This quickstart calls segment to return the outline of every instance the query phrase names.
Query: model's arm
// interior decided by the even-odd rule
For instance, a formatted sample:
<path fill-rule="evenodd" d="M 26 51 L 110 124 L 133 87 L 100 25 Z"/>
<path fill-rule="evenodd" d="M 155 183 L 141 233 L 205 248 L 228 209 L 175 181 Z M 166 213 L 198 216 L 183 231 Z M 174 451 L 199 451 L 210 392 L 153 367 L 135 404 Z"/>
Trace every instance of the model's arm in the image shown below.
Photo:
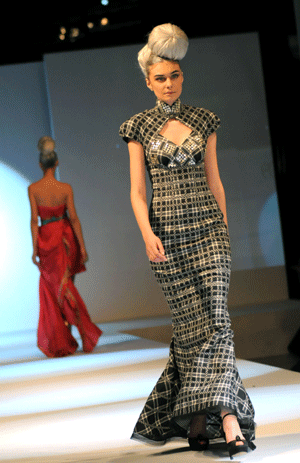
<path fill-rule="evenodd" d="M 33 249 L 32 260 L 35 265 L 39 266 L 39 262 L 37 261 L 38 251 L 37 247 L 38 229 L 38 211 L 36 201 L 33 192 L 32 184 L 28 188 L 28 194 L 30 203 L 31 213 L 31 222 L 30 220 Z"/>
<path fill-rule="evenodd" d="M 71 186 L 69 185 L 68 184 L 67 191 L 66 203 L 69 214 L 69 218 L 72 225 L 72 227 L 77 238 L 79 243 L 81 255 L 82 255 L 82 263 L 86 263 L 88 259 L 88 256 L 86 250 L 80 221 L 79 219 L 75 208 L 73 191 Z"/>
<path fill-rule="evenodd" d="M 216 149 L 217 143 L 217 138 L 216 131 L 209 136 L 207 142 L 207 146 L 205 160 L 205 169 L 208 185 L 214 196 L 223 214 L 225 222 L 228 228 L 225 193 L 220 177 L 217 160 L 217 153 Z"/>
<path fill-rule="evenodd" d="M 146 252 L 149 259 L 155 262 L 162 262 L 167 260 L 165 254 L 163 246 L 160 240 L 153 232 L 150 224 L 147 203 L 144 152 L 141 144 L 135 141 L 130 141 L 128 144 L 130 159 L 130 173 L 131 189 L 130 194 L 132 207 L 146 246 Z"/>

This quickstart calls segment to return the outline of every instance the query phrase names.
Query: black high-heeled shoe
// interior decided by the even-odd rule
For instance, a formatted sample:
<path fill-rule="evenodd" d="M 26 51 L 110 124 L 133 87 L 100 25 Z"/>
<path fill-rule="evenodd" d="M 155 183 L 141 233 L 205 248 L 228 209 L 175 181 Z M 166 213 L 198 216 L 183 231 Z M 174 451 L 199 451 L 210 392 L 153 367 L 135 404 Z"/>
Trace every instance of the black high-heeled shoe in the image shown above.
<path fill-rule="evenodd" d="M 191 450 L 202 451 L 207 450 L 209 445 L 209 440 L 208 438 L 203 436 L 200 434 L 199 433 L 197 437 L 189 437 L 188 439 L 189 445 Z"/>
<path fill-rule="evenodd" d="M 229 454 L 231 460 L 233 460 L 233 456 L 239 453 L 247 453 L 252 450 L 255 450 L 256 446 L 251 442 L 249 442 L 246 440 L 242 439 L 237 435 L 235 440 L 233 440 L 227 443 L 227 447 Z M 235 413 L 228 413 L 222 418 L 222 422 L 224 420 L 226 416 L 231 415 L 237 416 L 236 415 Z M 244 443 L 241 445 L 237 445 L 237 443 L 241 443 L 240 442 Z"/>
<path fill-rule="evenodd" d="M 250 448 L 247 441 L 240 438 L 240 436 L 236 436 L 236 439 L 227 443 L 227 447 L 229 454 L 231 460 L 233 460 L 233 455 L 240 453 L 248 453 L 250 450 Z M 237 445 L 237 442 L 243 442 L 243 445 Z"/>

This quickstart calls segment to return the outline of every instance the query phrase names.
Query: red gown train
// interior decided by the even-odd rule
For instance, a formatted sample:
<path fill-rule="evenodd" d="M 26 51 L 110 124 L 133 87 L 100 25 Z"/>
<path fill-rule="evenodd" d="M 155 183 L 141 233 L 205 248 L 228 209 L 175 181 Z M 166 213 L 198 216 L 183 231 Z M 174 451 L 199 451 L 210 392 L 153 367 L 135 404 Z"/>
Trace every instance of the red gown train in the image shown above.
<path fill-rule="evenodd" d="M 85 266 L 80 263 L 80 250 L 78 242 L 69 220 L 66 215 L 66 205 L 55 207 L 38 206 L 38 211 L 42 221 L 50 218 L 54 221 L 48 221 L 43 225 L 39 227 L 38 240 L 38 253 L 40 261 L 40 279 L 39 286 L 40 308 L 38 328 L 38 347 L 47 357 L 60 357 L 75 353 L 78 346 L 76 339 L 72 336 L 69 325 L 76 325 L 81 336 L 84 352 L 92 352 L 102 332 L 91 320 L 83 300 L 73 283 L 72 278 L 75 274 L 85 271 Z"/>

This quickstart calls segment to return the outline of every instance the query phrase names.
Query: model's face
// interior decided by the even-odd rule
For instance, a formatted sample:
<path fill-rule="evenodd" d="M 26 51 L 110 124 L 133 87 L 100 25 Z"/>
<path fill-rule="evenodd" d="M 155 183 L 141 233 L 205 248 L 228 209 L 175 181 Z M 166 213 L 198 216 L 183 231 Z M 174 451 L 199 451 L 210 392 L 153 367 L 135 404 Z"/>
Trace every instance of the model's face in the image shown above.
<path fill-rule="evenodd" d="M 183 74 L 178 63 L 171 61 L 163 61 L 152 65 L 149 69 L 149 73 L 148 77 L 146 81 L 148 88 L 154 92 L 157 98 L 163 101 L 169 105 L 171 105 L 180 97 L 182 90 Z"/>

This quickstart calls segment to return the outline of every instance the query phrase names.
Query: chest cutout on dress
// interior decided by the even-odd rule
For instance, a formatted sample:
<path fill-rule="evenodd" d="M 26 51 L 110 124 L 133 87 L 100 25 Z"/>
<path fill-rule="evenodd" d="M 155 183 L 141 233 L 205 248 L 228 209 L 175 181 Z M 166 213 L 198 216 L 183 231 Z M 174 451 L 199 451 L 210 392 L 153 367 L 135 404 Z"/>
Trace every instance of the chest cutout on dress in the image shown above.
<path fill-rule="evenodd" d="M 181 122 L 175 119 L 169 119 L 163 127 L 160 132 L 160 135 L 167 139 L 178 146 L 182 145 L 182 144 L 188 137 L 191 133 L 192 131 L 193 130 Z"/>

